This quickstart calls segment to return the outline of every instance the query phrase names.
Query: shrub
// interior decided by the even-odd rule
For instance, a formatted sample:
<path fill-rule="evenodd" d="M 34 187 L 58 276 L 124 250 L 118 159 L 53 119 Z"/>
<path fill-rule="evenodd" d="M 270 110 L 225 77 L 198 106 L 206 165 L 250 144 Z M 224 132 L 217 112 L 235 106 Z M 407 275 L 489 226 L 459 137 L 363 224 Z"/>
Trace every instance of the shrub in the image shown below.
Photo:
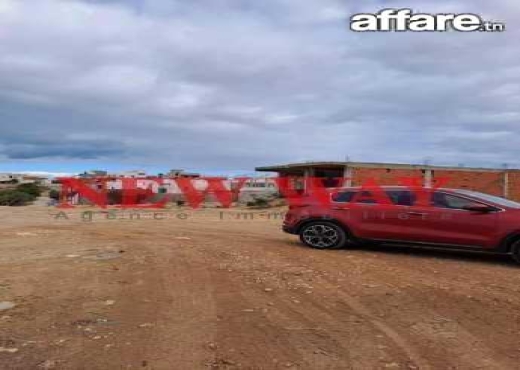
<path fill-rule="evenodd" d="M 16 188 L 17 191 L 21 192 L 26 193 L 34 197 L 38 197 L 42 194 L 42 190 L 37 184 L 31 183 L 28 183 L 24 184 L 19 184 Z"/>
<path fill-rule="evenodd" d="M 27 204 L 33 201 L 37 197 L 28 193 L 17 190 L 6 190 L 0 192 L 0 206 L 22 206 Z"/>

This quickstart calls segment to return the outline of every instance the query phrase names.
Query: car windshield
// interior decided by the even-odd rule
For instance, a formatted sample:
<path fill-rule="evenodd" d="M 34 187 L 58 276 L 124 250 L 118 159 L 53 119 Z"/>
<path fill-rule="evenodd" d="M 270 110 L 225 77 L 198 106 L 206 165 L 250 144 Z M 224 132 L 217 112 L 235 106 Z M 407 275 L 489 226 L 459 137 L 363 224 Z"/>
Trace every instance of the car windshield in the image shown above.
<path fill-rule="evenodd" d="M 482 199 L 482 200 L 491 202 L 502 206 L 520 209 L 520 203 L 499 197 L 483 193 L 473 191 L 465 190 L 456 190 L 455 192 L 462 195 L 466 195 Z"/>

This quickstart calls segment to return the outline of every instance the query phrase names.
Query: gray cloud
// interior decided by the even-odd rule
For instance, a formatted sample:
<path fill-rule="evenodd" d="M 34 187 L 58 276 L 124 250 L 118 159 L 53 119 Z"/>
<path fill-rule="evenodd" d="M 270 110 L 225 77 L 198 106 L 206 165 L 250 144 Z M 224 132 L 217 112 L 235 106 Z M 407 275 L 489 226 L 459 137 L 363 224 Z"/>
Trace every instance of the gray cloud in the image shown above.
<path fill-rule="evenodd" d="M 415 1 L 268 0 L 261 1 L 219 0 L 190 2 L 169 0 L 98 1 L 4 0 L 0 5 L 0 159 L 22 161 L 36 158 L 70 160 L 97 159 L 111 162 L 166 166 L 173 164 L 194 168 L 245 169 L 274 162 L 329 159 L 342 160 L 347 154 L 352 160 L 418 162 L 429 156 L 437 164 L 499 165 L 506 162 L 519 167 L 515 146 L 508 141 L 520 134 L 518 121 L 520 114 L 520 50 L 515 47 L 520 33 L 516 25 L 520 17 L 520 4 L 516 1 L 429 0 L 421 2 L 420 11 L 478 13 L 492 20 L 507 21 L 508 32 L 488 34 L 427 33 L 359 34 L 348 31 L 347 19 L 353 12 L 374 11 L 387 6 L 410 7 Z"/>
<path fill-rule="evenodd" d="M 116 148 L 104 145 L 100 147 L 99 144 L 106 144 L 104 143 L 96 143 L 92 142 L 88 143 L 79 142 L 63 143 L 58 144 L 46 142 L 35 144 L 18 144 L 5 146 L 4 151 L 7 158 L 16 160 L 46 158 L 62 158 L 64 157 L 72 159 L 101 159 L 104 157 L 108 157 L 121 154 L 120 148 Z"/>

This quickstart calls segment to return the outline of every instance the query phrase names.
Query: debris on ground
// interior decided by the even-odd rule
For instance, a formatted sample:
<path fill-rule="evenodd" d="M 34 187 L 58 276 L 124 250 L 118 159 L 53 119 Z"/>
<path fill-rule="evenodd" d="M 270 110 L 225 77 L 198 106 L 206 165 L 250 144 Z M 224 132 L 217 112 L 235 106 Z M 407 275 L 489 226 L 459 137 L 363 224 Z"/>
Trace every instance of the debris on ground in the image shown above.
<path fill-rule="evenodd" d="M 16 305 L 15 303 L 7 301 L 4 301 L 0 302 L 0 311 L 7 310 L 14 308 Z"/>

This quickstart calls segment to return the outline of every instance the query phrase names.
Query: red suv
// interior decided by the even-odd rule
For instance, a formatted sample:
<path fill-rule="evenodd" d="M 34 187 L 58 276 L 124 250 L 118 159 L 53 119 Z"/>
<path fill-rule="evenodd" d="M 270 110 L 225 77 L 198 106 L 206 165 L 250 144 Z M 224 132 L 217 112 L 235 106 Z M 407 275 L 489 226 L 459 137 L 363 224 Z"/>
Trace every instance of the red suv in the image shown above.
<path fill-rule="evenodd" d="M 289 233 L 299 235 L 302 242 L 310 247 L 320 249 L 332 249 L 366 242 L 373 243 L 404 244 L 464 250 L 474 250 L 510 254 L 520 263 L 520 203 L 483 193 L 459 189 L 415 189 L 383 186 L 375 190 L 353 187 L 330 190 L 325 202 L 308 197 L 308 201 L 290 206 L 283 225 L 283 230 Z"/>

